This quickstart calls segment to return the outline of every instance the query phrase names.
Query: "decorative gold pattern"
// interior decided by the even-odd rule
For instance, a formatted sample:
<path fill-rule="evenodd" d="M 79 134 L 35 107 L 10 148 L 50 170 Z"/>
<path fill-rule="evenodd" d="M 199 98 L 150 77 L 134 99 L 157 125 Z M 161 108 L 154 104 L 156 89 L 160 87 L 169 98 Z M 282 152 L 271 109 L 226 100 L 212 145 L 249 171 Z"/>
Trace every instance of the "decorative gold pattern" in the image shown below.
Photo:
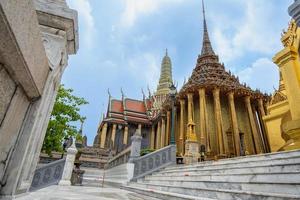
<path fill-rule="evenodd" d="M 295 41 L 297 37 L 296 30 L 297 32 L 297 26 L 295 20 L 291 20 L 288 27 L 287 31 L 283 31 L 281 40 L 284 47 L 289 47 L 293 46 Z"/>

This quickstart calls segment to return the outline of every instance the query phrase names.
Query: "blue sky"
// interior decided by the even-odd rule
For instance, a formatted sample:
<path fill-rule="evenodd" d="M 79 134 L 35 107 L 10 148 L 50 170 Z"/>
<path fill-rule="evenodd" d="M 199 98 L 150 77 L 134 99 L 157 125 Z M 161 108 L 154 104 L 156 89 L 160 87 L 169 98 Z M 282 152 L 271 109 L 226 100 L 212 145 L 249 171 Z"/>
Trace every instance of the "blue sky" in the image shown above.
<path fill-rule="evenodd" d="M 69 65 L 64 74 L 62 82 L 69 88 L 73 88 L 76 95 L 83 97 L 89 101 L 89 105 L 83 106 L 80 112 L 87 117 L 83 132 L 88 136 L 88 143 L 92 145 L 102 113 L 106 111 L 108 98 L 107 89 L 109 88 L 113 97 L 121 98 L 121 86 L 127 97 L 142 99 L 141 87 L 146 90 L 148 85 L 153 92 L 155 90 L 159 77 L 161 60 L 167 47 L 173 64 L 173 76 L 180 88 L 185 77 L 188 78 L 195 66 L 197 56 L 201 50 L 202 38 L 202 9 L 200 0 L 67 0 L 70 7 L 76 9 L 79 15 L 79 33 L 80 47 L 78 53 L 69 57 Z M 239 76 L 241 82 L 246 82 L 253 88 L 259 88 L 263 91 L 271 93 L 274 87 L 278 87 L 278 69 L 272 62 L 272 58 L 282 47 L 280 40 L 281 30 L 286 28 L 290 18 L 287 12 L 287 7 L 294 1 L 290 0 L 205 0 L 207 22 L 211 41 L 214 49 L 227 69 Z"/>

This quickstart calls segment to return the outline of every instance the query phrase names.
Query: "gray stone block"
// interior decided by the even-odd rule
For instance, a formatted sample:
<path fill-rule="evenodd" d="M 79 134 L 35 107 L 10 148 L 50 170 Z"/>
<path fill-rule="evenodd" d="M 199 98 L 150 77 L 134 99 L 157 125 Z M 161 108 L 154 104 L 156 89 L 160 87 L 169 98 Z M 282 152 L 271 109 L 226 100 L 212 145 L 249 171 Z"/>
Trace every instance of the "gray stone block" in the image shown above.
<path fill-rule="evenodd" d="M 1 126 L 3 119 L 10 104 L 11 100 L 16 88 L 16 84 L 14 82 L 10 77 L 4 67 L 1 66 L 1 63 L 0 65 L 0 105 L 0 126 Z"/>

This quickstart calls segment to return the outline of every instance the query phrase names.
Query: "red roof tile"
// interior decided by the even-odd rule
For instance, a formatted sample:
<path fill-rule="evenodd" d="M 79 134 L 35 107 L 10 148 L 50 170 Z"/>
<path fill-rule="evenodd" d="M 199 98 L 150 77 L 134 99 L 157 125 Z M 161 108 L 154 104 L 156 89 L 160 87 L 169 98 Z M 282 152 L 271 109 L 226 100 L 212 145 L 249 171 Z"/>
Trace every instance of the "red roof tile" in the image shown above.
<path fill-rule="evenodd" d="M 134 100 L 130 99 L 126 99 L 125 102 L 125 106 L 126 110 L 134 111 L 135 112 L 146 113 L 146 109 L 143 101 Z"/>
<path fill-rule="evenodd" d="M 113 99 L 112 101 L 111 99 L 111 110 L 109 111 L 114 112 L 122 113 L 124 112 L 123 103 L 122 101 Z"/>

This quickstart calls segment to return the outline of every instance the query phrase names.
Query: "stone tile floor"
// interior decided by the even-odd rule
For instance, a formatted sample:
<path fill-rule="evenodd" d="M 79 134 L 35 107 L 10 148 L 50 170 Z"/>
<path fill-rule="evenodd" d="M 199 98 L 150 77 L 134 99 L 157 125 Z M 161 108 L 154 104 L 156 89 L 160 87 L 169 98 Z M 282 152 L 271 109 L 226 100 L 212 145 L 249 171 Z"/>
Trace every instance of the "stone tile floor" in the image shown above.
<path fill-rule="evenodd" d="M 107 187 L 101 188 L 95 187 L 73 186 L 52 186 L 45 188 L 21 197 L 19 197 L 15 200 L 140 200 L 147 199 L 140 197 L 136 194 L 128 191 L 116 188 L 105 188 Z"/>

